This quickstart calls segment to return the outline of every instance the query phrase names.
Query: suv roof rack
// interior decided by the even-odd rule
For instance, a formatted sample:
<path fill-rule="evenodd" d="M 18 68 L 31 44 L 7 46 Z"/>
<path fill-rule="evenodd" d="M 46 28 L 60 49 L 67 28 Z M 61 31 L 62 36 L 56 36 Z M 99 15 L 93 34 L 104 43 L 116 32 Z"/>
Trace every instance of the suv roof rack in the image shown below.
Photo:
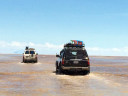
<path fill-rule="evenodd" d="M 29 48 L 27 45 L 25 49 L 26 50 L 36 50 L 33 48 Z"/>

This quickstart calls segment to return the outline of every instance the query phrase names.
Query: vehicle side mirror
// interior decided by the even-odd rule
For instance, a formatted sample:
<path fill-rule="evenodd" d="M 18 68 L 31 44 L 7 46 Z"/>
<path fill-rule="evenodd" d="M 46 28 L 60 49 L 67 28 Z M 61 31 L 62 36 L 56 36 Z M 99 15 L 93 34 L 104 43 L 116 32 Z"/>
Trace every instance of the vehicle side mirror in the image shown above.
<path fill-rule="evenodd" d="M 56 57 L 60 57 L 60 55 L 56 55 Z"/>

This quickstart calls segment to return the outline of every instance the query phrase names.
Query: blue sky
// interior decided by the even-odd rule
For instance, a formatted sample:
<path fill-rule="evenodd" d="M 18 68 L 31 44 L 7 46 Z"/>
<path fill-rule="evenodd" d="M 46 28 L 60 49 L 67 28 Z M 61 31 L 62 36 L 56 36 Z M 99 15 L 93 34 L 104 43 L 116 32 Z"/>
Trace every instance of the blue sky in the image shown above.
<path fill-rule="evenodd" d="M 0 39 L 1 45 L 2 43 L 4 47 L 1 48 L 2 52 L 0 50 L 0 53 L 14 53 L 14 51 L 9 51 L 8 47 L 15 42 L 20 43 L 22 47 L 18 48 L 17 46 L 12 46 L 17 48 L 13 48 L 10 50 L 14 49 L 15 50 L 19 50 L 23 49 L 23 43 L 26 43 L 26 45 L 32 43 L 37 46 L 37 45 L 41 44 L 44 46 L 48 44 L 46 43 L 56 46 L 54 50 L 52 52 L 49 48 L 49 52 L 39 51 L 39 52 L 47 54 L 52 54 L 56 53 L 57 50 L 58 53 L 57 47 L 62 45 L 70 40 L 74 39 L 78 40 L 82 40 L 86 43 L 85 44 L 89 51 L 90 56 L 91 55 L 128 55 L 127 49 L 128 45 L 127 40 L 128 42 L 127 34 L 128 36 L 128 26 L 127 28 L 128 22 L 128 1 L 126 0 L 0 0 Z M 120 52 L 114 51 L 115 53 L 111 50 L 115 48 L 119 50 L 118 51 L 120 50 Z M 98 48 L 99 49 L 95 51 L 91 49 L 97 49 Z M 104 50 L 109 50 L 108 49 L 112 51 L 106 51 Z M 103 52 L 100 52 L 102 48 Z M 122 51 L 122 50 L 126 50 L 127 51 Z M 37 49 L 40 50 L 42 49 Z"/>

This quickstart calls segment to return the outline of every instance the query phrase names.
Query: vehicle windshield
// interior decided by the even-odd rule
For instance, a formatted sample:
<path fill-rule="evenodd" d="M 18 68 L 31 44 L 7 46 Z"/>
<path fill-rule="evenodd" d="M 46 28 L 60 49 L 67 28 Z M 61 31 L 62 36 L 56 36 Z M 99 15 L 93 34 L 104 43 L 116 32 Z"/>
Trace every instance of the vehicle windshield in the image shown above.
<path fill-rule="evenodd" d="M 29 51 L 26 51 L 25 54 L 29 54 Z"/>
<path fill-rule="evenodd" d="M 30 54 L 35 54 L 35 52 L 34 51 L 30 51 Z"/>
<path fill-rule="evenodd" d="M 85 59 L 83 58 L 88 57 L 86 50 L 67 50 L 65 55 L 66 59 Z"/>

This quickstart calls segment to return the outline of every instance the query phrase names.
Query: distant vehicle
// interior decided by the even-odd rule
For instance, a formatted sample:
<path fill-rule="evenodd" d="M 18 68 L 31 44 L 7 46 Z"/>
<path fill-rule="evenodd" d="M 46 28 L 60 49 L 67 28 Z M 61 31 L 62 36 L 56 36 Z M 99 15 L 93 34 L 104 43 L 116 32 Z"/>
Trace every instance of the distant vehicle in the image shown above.
<path fill-rule="evenodd" d="M 75 40 L 71 40 L 71 43 L 68 43 L 64 45 L 64 47 L 60 53 L 60 55 L 57 55 L 55 56 L 59 58 L 56 60 L 56 72 L 58 73 L 62 73 L 66 71 L 77 71 L 77 72 L 79 71 L 83 73 L 84 74 L 89 74 L 90 72 L 90 65 L 89 58 L 87 52 L 85 48 L 85 46 L 82 41 Z"/>
<path fill-rule="evenodd" d="M 34 48 L 32 48 L 26 47 L 26 48 L 23 54 L 23 61 L 24 63 L 31 62 L 37 63 L 38 61 L 38 57 L 37 59 L 38 52 L 37 54 Z"/>

